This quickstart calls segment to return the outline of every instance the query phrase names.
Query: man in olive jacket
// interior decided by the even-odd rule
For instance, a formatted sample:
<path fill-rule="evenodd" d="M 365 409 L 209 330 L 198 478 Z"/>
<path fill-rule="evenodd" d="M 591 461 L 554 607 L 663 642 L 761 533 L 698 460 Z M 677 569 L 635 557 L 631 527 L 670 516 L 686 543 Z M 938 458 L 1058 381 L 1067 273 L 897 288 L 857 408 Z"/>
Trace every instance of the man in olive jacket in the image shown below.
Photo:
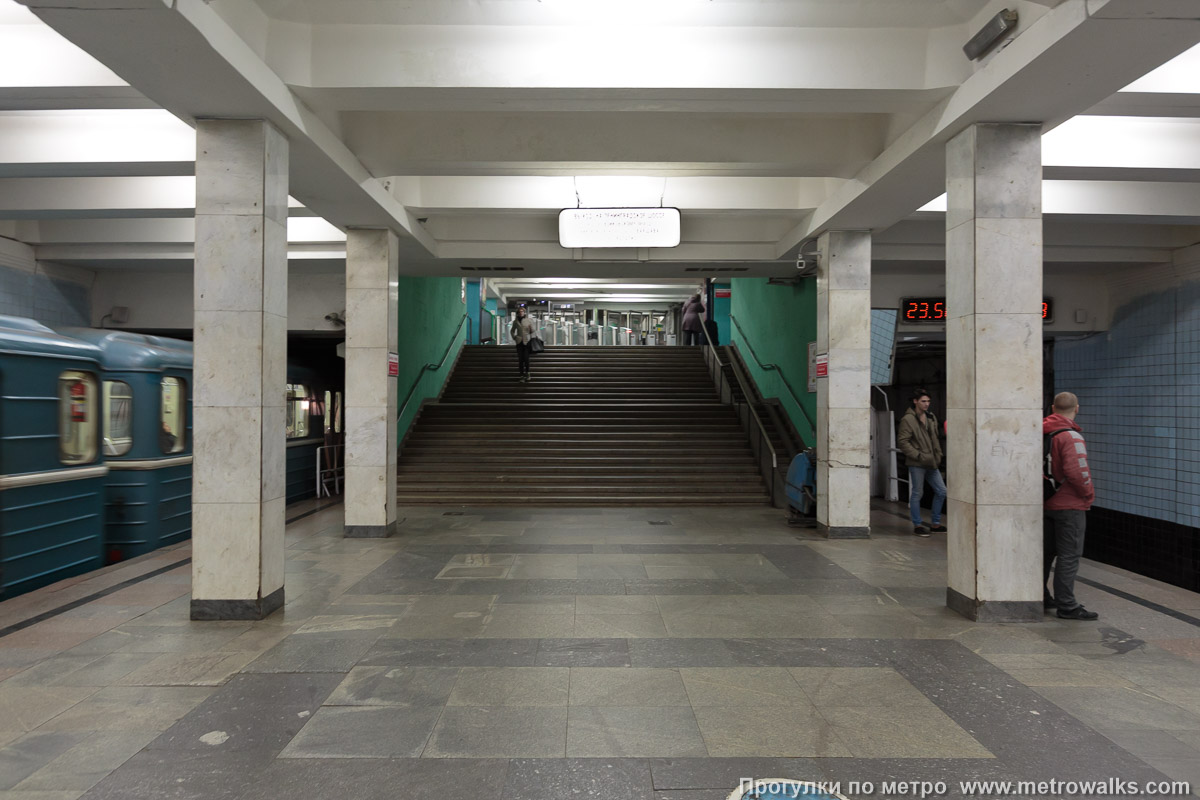
<path fill-rule="evenodd" d="M 916 536 L 928 537 L 931 532 L 944 532 L 948 529 L 939 523 L 947 492 L 939 467 L 943 456 L 935 417 L 929 410 L 931 399 L 927 392 L 921 388 L 912 395 L 912 405 L 900 422 L 897 443 L 907 462 L 910 487 L 910 514 Z M 920 503 L 927 479 L 935 493 L 932 505 L 931 527 L 926 527 L 922 520 Z"/>

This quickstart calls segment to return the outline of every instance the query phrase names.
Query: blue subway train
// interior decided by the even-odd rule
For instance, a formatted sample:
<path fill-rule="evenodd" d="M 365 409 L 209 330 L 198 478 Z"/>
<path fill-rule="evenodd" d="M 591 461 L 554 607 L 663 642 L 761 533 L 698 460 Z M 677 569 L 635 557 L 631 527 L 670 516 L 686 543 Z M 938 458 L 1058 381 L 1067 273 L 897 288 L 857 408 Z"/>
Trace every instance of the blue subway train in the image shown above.
<path fill-rule="evenodd" d="M 190 538 L 191 527 L 193 355 L 191 342 L 124 331 L 69 328 L 53 329 L 29 319 L 0 316 L 0 600 Z M 316 495 L 315 468 L 320 450 L 323 464 L 340 464 L 340 444 L 342 396 L 340 382 L 323 371 L 289 363 L 286 392 L 288 503 Z"/>

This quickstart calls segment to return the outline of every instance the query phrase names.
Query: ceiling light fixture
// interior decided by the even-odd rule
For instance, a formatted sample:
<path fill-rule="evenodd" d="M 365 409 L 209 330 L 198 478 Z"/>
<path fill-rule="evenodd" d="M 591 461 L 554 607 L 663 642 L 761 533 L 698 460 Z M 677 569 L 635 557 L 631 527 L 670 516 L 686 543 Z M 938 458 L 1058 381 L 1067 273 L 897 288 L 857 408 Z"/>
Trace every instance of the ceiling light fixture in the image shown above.
<path fill-rule="evenodd" d="M 980 31 L 975 34 L 962 48 L 969 59 L 976 60 L 986 53 L 1003 35 L 1017 26 L 1019 12 L 1005 8 L 989 20 Z"/>

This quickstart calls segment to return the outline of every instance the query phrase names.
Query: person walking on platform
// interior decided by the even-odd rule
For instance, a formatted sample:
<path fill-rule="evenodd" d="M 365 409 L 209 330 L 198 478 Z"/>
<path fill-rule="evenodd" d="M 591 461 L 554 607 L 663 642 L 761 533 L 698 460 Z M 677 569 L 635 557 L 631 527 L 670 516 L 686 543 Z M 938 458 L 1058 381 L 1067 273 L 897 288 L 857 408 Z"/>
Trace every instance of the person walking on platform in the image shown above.
<path fill-rule="evenodd" d="M 527 382 L 530 378 L 530 355 L 531 341 L 536 335 L 536 329 L 534 321 L 528 314 L 527 310 L 523 305 L 516 309 L 516 314 L 510 330 L 511 337 L 515 343 L 518 357 L 519 382 Z"/>
<path fill-rule="evenodd" d="M 1084 547 L 1086 513 L 1094 502 L 1095 494 L 1087 459 L 1086 444 L 1079 425 L 1074 421 L 1079 409 L 1077 396 L 1069 392 L 1061 392 L 1054 397 L 1052 413 L 1043 420 L 1043 435 L 1048 439 L 1049 472 L 1053 477 L 1053 482 L 1046 478 L 1043 524 L 1044 542 L 1044 562 L 1043 579 L 1045 609 L 1056 608 L 1059 619 L 1096 620 L 1099 614 L 1086 610 L 1074 597 L 1074 584 Z M 1050 577 L 1053 562 L 1053 598 L 1046 591 L 1046 584 Z"/>
<path fill-rule="evenodd" d="M 701 294 L 695 294 L 683 305 L 682 327 L 685 345 L 698 345 L 702 343 L 703 323 L 700 316 L 706 310 L 701 300 Z"/>
<path fill-rule="evenodd" d="M 924 389 L 918 389 L 911 397 L 912 404 L 900 422 L 897 438 L 897 445 L 904 455 L 907 463 L 910 488 L 910 514 L 915 536 L 928 537 L 931 532 L 946 532 L 947 528 L 939 523 L 947 494 L 946 488 L 939 468 L 943 456 L 935 415 L 928 410 L 932 399 Z M 930 528 L 924 525 L 921 514 L 921 502 L 926 482 L 934 489 L 931 523 Z"/>

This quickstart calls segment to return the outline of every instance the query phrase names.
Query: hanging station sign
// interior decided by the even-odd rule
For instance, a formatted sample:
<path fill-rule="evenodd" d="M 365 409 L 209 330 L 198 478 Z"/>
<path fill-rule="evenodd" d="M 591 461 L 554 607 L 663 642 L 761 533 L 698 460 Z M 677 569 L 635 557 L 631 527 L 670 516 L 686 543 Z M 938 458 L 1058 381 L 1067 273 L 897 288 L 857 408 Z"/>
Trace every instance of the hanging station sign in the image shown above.
<path fill-rule="evenodd" d="M 560 245 L 565 248 L 665 248 L 678 246 L 680 242 L 680 211 L 676 208 L 578 208 L 561 210 L 559 217 L 559 231 Z"/>

